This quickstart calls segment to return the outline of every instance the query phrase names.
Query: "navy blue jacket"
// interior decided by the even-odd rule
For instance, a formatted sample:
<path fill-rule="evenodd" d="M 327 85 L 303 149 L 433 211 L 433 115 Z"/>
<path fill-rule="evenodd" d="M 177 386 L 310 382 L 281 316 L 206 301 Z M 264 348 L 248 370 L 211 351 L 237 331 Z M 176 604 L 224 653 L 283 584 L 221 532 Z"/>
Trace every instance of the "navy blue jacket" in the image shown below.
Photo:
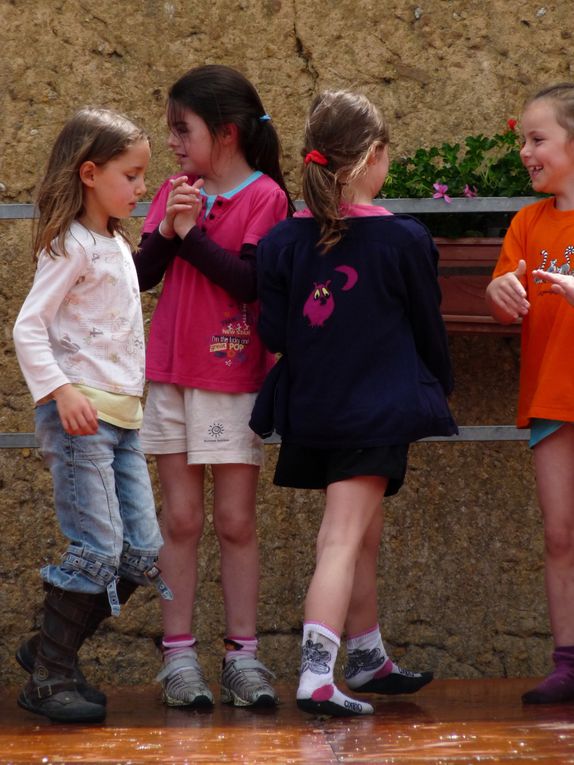
<path fill-rule="evenodd" d="M 437 279 L 438 252 L 425 226 L 407 215 L 350 218 L 342 240 L 326 254 L 318 252 L 319 227 L 313 218 L 290 218 L 278 224 L 260 241 L 257 252 L 258 288 L 261 310 L 259 325 L 260 336 L 270 351 L 284 355 L 268 377 L 256 403 L 250 426 L 263 436 L 275 429 L 286 442 L 320 448 L 356 448 L 408 443 L 430 435 L 449 435 L 458 432 L 445 398 L 454 387 L 445 327 L 440 312 L 440 291 Z"/>

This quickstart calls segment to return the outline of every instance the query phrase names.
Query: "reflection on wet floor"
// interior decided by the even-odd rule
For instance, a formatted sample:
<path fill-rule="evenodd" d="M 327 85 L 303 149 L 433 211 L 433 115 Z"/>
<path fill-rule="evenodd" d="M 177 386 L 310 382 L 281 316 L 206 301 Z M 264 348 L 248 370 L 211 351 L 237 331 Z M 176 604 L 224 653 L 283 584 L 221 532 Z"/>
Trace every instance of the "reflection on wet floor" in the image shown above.
<path fill-rule="evenodd" d="M 21 710 L 15 704 L 16 689 L 5 692 L 0 703 L 0 765 L 69 765 L 76 763 L 95 765 L 180 765 L 196 763 L 231 763 L 288 765 L 310 765 L 322 763 L 436 764 L 503 763 L 574 764 L 574 704 L 554 706 L 522 706 L 520 696 L 532 684 L 532 680 L 437 680 L 414 696 L 375 698 L 376 715 L 368 717 L 339 719 L 319 718 L 306 715 L 295 707 L 293 688 L 280 688 L 282 702 L 277 710 L 236 709 L 217 704 L 212 712 L 167 708 L 160 701 L 158 687 L 108 689 L 108 718 L 102 726 L 60 726 Z"/>

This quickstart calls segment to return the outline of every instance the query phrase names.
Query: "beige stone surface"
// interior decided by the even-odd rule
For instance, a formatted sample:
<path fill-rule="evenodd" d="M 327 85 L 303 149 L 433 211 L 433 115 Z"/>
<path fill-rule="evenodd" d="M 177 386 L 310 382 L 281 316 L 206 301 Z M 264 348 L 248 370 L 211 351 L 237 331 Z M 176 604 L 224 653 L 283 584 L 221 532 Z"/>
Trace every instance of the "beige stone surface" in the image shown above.
<path fill-rule="evenodd" d="M 165 146 L 164 108 L 167 88 L 184 71 L 197 63 L 220 62 L 241 68 L 256 84 L 283 140 L 285 169 L 293 195 L 298 196 L 298 163 L 304 114 L 313 95 L 324 87 L 360 88 L 381 105 L 392 125 L 392 151 L 396 154 L 480 131 L 491 134 L 504 126 L 508 116 L 517 116 L 525 96 L 543 83 L 572 78 L 571 3 L 492 0 L 377 0 L 208 0 L 123 0 L 0 0 L 0 203 L 30 202 L 52 141 L 64 121 L 80 104 L 98 104 L 120 109 L 145 126 L 152 138 L 153 156 L 148 178 L 148 197 L 174 166 Z M 551 644 L 543 588 L 541 528 L 527 447 L 522 443 L 423 443 L 413 446 L 407 485 L 386 507 L 387 527 L 380 558 L 381 625 L 393 654 L 411 668 L 433 668 L 442 678 L 537 674 L 547 670 Z M 21 682 L 23 675 L 11 657 L 20 639 L 38 626 L 41 592 L 38 568 L 63 550 L 54 519 L 49 475 L 34 449 L 0 450 L 0 513 L 3 541 L 0 556 L 0 679 L 7 684 Z M 297 673 L 302 605 L 313 563 L 314 541 L 321 514 L 321 494 L 273 488 L 271 477 L 277 447 L 270 446 L 258 503 L 262 564 L 260 617 L 261 655 L 284 681 Z M 514 416 L 519 356 L 518 341 L 498 336 L 452 336 L 452 349 L 458 386 L 451 402 L 460 424 L 511 424 Z M 10 329 L 34 274 L 30 254 L 30 222 L 0 221 L 0 432 L 32 430 L 31 401 L 17 368 Z M 106 624 L 82 654 L 87 673 L 98 681 L 125 683 L 149 681 L 159 666 L 153 640 L 161 634 L 158 599 L 150 590 L 138 592 L 121 617 Z M 223 623 L 217 546 L 208 523 L 201 554 L 196 630 L 209 676 L 215 684 L 219 669 Z M 154 301 L 146 296 L 148 316 Z"/>

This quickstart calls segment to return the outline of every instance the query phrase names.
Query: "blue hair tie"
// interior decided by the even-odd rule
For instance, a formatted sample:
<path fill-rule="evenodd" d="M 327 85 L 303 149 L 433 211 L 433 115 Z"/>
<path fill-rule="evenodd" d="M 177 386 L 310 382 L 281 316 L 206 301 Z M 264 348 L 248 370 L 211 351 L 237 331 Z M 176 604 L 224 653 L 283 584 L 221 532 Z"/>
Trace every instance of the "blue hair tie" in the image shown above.
<path fill-rule="evenodd" d="M 265 114 L 261 116 L 260 115 L 259 120 L 260 122 L 264 122 L 271 121 L 271 118 L 269 114 Z"/>

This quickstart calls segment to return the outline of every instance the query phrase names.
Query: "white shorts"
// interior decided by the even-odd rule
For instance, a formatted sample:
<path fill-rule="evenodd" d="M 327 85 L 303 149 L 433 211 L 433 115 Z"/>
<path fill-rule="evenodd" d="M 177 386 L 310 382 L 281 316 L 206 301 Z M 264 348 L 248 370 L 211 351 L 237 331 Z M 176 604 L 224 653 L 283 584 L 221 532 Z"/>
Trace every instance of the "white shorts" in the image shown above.
<path fill-rule="evenodd" d="M 262 440 L 249 428 L 248 424 L 257 393 L 226 393 L 182 387 L 174 384 L 150 382 L 145 406 L 141 434 L 141 442 L 144 452 L 150 454 L 162 454 L 187 453 L 187 464 L 238 464 L 263 465 L 264 448 Z"/>

